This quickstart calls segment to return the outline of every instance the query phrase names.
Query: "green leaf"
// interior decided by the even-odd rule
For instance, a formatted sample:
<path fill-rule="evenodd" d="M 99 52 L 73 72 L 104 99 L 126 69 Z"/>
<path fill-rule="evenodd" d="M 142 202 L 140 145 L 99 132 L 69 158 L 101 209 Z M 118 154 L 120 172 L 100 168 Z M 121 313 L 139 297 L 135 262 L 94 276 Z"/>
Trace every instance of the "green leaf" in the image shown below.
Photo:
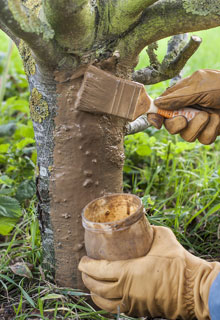
<path fill-rule="evenodd" d="M 27 100 L 21 99 L 17 99 L 17 96 L 13 96 L 13 97 L 8 98 L 5 103 L 2 109 L 3 114 L 6 110 L 12 114 L 16 111 L 24 113 L 26 113 L 28 116 L 30 112 L 29 109 L 29 105 Z"/>
<path fill-rule="evenodd" d="M 11 180 L 7 175 L 2 175 L 0 178 L 0 184 L 5 184 L 3 185 L 11 186 L 13 182 L 12 178 Z"/>
<path fill-rule="evenodd" d="M 12 231 L 15 226 L 16 222 L 17 224 L 18 219 L 14 218 L 12 218 L 0 217 L 0 234 L 4 236 L 8 235 Z"/>
<path fill-rule="evenodd" d="M 34 144 L 35 142 L 35 140 L 31 138 L 26 138 L 17 143 L 16 144 L 17 149 L 21 150 L 26 146 L 30 144 Z"/>
<path fill-rule="evenodd" d="M 134 135 L 135 140 L 140 140 L 138 141 L 146 142 L 149 138 L 148 134 L 144 132 L 140 132 L 135 134 Z"/>
<path fill-rule="evenodd" d="M 5 209 L 6 208 L 0 205 L 0 216 L 2 216 L 7 217 L 8 215 L 7 210 Z"/>
<path fill-rule="evenodd" d="M 16 124 L 13 122 L 9 122 L 9 123 L 1 125 L 0 126 L 0 137 L 12 136 L 14 133 L 16 129 Z"/>
<path fill-rule="evenodd" d="M 0 147 L 0 153 L 4 154 L 7 153 L 10 146 L 10 144 L 1 144 Z"/>
<path fill-rule="evenodd" d="M 34 195 L 36 193 L 36 189 L 35 182 L 32 180 L 25 180 L 18 186 L 16 194 L 16 198 L 21 202 L 27 199 L 31 199 Z"/>
<path fill-rule="evenodd" d="M 143 156 L 149 156 L 151 153 L 152 152 L 149 146 L 143 145 L 141 145 L 137 147 L 136 152 L 138 155 Z"/>
<path fill-rule="evenodd" d="M 3 188 L 5 189 L 1 189 L 0 192 L 1 195 L 12 196 L 10 195 L 14 192 L 13 188 Z"/>
<path fill-rule="evenodd" d="M 144 207 L 147 208 L 150 206 L 154 205 L 155 203 L 155 201 L 151 199 L 150 195 L 145 195 L 145 196 L 141 198 L 143 203 Z"/>
<path fill-rule="evenodd" d="M 5 164 L 7 161 L 7 159 L 5 155 L 1 155 L 0 153 L 0 162 L 1 164 Z"/>
<path fill-rule="evenodd" d="M 34 150 L 31 157 L 32 162 L 36 165 L 37 161 L 37 152 L 38 151 Z"/>
<path fill-rule="evenodd" d="M 132 170 L 130 166 L 125 164 L 123 168 L 123 171 L 126 173 L 130 173 Z"/>
<path fill-rule="evenodd" d="M 29 114 L 29 104 L 27 100 L 21 99 L 17 99 L 17 101 L 16 99 L 11 107 L 12 110 L 17 111 L 18 111 Z"/>
<path fill-rule="evenodd" d="M 34 139 L 34 136 L 33 125 L 28 123 L 28 125 L 20 124 L 18 124 L 18 127 L 14 135 L 15 139 L 18 139 L 16 140 L 23 138 L 30 138 Z"/>
<path fill-rule="evenodd" d="M 21 208 L 19 203 L 16 199 L 6 196 L 0 195 L 0 217 L 4 216 L 2 217 L 16 218 L 20 217 L 22 213 Z"/>

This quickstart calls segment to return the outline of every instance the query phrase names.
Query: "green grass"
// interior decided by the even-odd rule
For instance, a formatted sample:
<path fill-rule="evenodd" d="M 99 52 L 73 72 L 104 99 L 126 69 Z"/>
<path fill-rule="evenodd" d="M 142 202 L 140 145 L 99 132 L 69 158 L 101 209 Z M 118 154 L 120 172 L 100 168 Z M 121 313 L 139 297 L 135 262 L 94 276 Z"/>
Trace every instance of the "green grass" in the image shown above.
<path fill-rule="evenodd" d="M 156 132 L 152 133 L 152 129 L 147 131 L 148 132 L 135 134 L 134 136 L 128 136 L 125 140 L 126 149 L 125 176 L 125 190 L 130 191 L 143 197 L 143 201 L 148 209 L 148 218 L 152 224 L 161 225 L 165 225 L 171 227 L 183 245 L 188 249 L 198 255 L 208 258 L 220 259 L 220 247 L 218 231 L 220 221 L 219 217 L 220 201 L 219 187 L 220 177 L 220 168 L 219 154 L 220 142 L 219 140 L 211 146 L 202 146 L 198 143 L 193 143 L 189 144 L 176 137 L 171 137 L 164 131 Z"/>
<path fill-rule="evenodd" d="M 107 319 L 105 312 L 95 310 L 87 303 L 87 295 L 71 288 L 58 288 L 54 283 L 50 274 L 45 274 L 41 267 L 42 256 L 39 227 L 36 215 L 36 205 L 35 198 L 20 197 L 30 192 L 36 158 L 33 140 L 25 140 L 27 144 L 22 145 L 23 137 L 33 137 L 33 131 L 27 106 L 28 93 L 27 84 L 20 59 L 15 47 L 11 56 L 4 103 L 1 109 L 0 127 L 11 122 L 16 123 L 16 131 L 10 136 L 0 138 L 0 193 L 16 199 L 20 204 L 22 212 L 22 218 L 17 218 L 14 229 L 7 235 L 0 237 L 0 299 L 1 303 L 0 318 L 9 315 L 9 319 Z M 148 219 L 152 224 L 169 226 L 175 233 L 180 242 L 193 253 L 207 259 L 212 259 L 220 261 L 220 220 L 219 216 L 220 202 L 219 186 L 220 178 L 220 139 L 210 146 L 203 146 L 198 143 L 187 143 L 177 136 L 171 136 L 163 129 L 159 131 L 154 128 L 150 128 L 144 132 L 126 137 L 125 142 L 124 191 L 140 195 L 147 210 Z M 220 69 L 220 45 L 219 38 L 220 28 L 195 33 L 203 38 L 203 42 L 196 54 L 189 60 L 184 70 L 184 77 L 201 68 Z M 8 39 L 0 31 L 0 76 L 4 67 L 6 53 L 8 49 Z M 170 82 L 166 81 L 152 86 L 148 86 L 147 90 L 152 97 L 156 97 L 164 91 Z M 159 42 L 158 54 L 160 61 L 166 51 L 167 38 Z M 148 66 L 148 58 L 143 50 L 138 67 Z M 22 184 L 24 171 L 26 184 Z"/>

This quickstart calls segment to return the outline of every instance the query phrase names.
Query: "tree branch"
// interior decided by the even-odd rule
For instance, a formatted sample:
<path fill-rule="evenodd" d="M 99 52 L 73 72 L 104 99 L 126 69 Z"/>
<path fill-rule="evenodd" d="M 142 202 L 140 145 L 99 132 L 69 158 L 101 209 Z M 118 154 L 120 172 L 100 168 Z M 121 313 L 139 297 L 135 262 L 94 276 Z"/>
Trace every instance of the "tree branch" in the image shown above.
<path fill-rule="evenodd" d="M 9 8 L 7 0 L 0 0 L 0 9 L 1 7 L 0 14 L 0 21 L 2 30 L 8 33 L 7 31 L 10 30 L 11 34 L 12 33 L 19 38 L 25 38 L 25 41 L 30 35 L 30 33 L 23 30 L 22 29 L 19 24 L 15 19 L 12 13 Z"/>
<path fill-rule="evenodd" d="M 155 42 L 151 44 L 147 47 L 146 51 L 148 55 L 150 61 L 150 65 L 157 70 L 160 66 L 160 62 L 159 61 L 156 52 L 155 54 L 155 50 L 159 49 L 158 48 L 158 45 L 157 42 Z"/>
<path fill-rule="evenodd" d="M 215 1 L 214 4 L 210 2 L 202 6 L 200 0 L 196 0 L 192 2 L 184 0 L 178 0 L 174 1 L 166 0 L 162 0 L 149 7 L 145 10 L 136 27 L 121 39 L 117 47 L 121 57 L 119 62 L 123 65 L 128 65 L 135 66 L 134 61 L 136 61 L 136 57 L 145 46 L 160 39 L 176 34 L 207 29 L 216 27 L 220 25 L 220 11 L 219 6 Z"/>
<path fill-rule="evenodd" d="M 181 71 L 186 63 L 198 48 L 200 46 L 202 39 L 196 36 L 192 36 L 189 42 L 183 48 L 179 47 L 180 43 L 175 41 L 176 37 L 175 35 L 171 40 L 168 45 L 168 51 L 162 62 L 162 64 L 156 65 L 156 69 L 153 65 L 134 72 L 132 77 L 134 81 L 142 83 L 146 85 L 152 84 L 171 79 L 177 76 Z"/>
<path fill-rule="evenodd" d="M 93 6 L 90 1 L 86 0 L 43 0 L 43 6 L 46 17 L 48 21 L 52 27 L 55 31 L 55 37 L 60 46 L 64 47 L 69 49 L 69 52 L 76 53 L 79 51 L 85 51 L 86 49 L 91 47 L 94 41 L 95 33 L 95 21 L 96 17 L 95 10 Z"/>
<path fill-rule="evenodd" d="M 19 39 L 5 26 L 0 20 L 0 29 L 10 37 L 15 43 L 17 46 L 19 43 Z"/>
<path fill-rule="evenodd" d="M 65 57 L 63 53 L 60 48 L 56 45 L 54 41 L 50 39 L 53 35 L 53 31 L 47 23 L 42 21 L 32 12 L 23 6 L 19 0 L 0 0 L 0 26 L 13 40 L 17 40 L 15 44 L 18 44 L 18 38 L 24 40 L 29 46 L 31 48 L 38 63 L 42 65 L 46 65 L 48 67 L 53 67 L 58 65 Z M 46 55 L 45 52 L 45 47 L 46 49 Z"/>
<path fill-rule="evenodd" d="M 13 18 L 13 20 L 17 22 L 19 26 L 19 30 L 17 32 L 21 32 L 26 33 L 40 35 L 46 40 L 51 40 L 54 36 L 54 32 L 51 28 L 49 24 L 45 21 L 40 20 L 36 14 L 34 10 L 30 10 L 26 7 L 24 6 L 20 0 L 1 0 L 0 4 L 4 2 L 3 6 L 2 4 L 3 10 L 1 10 L 7 14 L 10 14 Z M 7 22 L 3 20 L 5 18 L 1 17 L 3 21 L 11 30 L 13 28 L 9 27 L 9 24 L 14 22 L 13 21 L 9 21 Z"/>
<path fill-rule="evenodd" d="M 188 37 L 188 33 L 186 33 L 182 34 L 174 35 L 168 42 L 167 54 L 166 55 L 163 60 L 163 62 L 166 58 L 167 55 L 169 59 L 169 52 L 173 52 L 173 60 L 175 59 L 174 57 L 180 54 L 180 52 L 187 44 Z M 182 78 L 182 73 L 184 65 L 186 64 L 184 64 L 178 74 L 175 74 L 172 78 L 170 82 L 170 86 L 175 84 L 177 82 Z"/>
<path fill-rule="evenodd" d="M 158 1 L 159 0 L 135 0 L 137 1 L 132 0 L 128 0 L 126 1 L 122 0 L 118 0 L 116 3 L 116 8 L 125 14 L 131 16 L 135 16 L 142 12 L 145 9 L 150 6 L 154 3 Z"/>
<path fill-rule="evenodd" d="M 108 13 L 108 23 L 110 26 L 110 33 L 117 34 L 119 34 L 127 30 L 128 26 L 129 27 L 138 20 L 139 15 L 141 14 L 143 10 L 150 6 L 154 3 L 158 1 L 159 0 L 128 0 L 126 1 L 122 0 L 118 0 L 115 2 L 109 1 L 108 8 L 107 7 Z"/>

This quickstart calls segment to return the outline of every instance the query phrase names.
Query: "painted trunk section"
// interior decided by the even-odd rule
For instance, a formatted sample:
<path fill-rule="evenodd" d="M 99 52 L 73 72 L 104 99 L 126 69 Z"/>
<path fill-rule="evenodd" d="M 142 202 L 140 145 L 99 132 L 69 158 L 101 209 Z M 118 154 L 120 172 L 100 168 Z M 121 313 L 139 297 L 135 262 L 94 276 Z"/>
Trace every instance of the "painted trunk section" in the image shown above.
<path fill-rule="evenodd" d="M 38 184 L 39 209 L 44 255 L 44 262 L 51 270 L 55 270 L 56 281 L 59 285 L 77 288 L 83 288 L 81 276 L 77 269 L 80 258 L 85 255 L 84 242 L 84 232 L 81 220 L 81 212 L 85 205 L 92 200 L 108 193 L 122 192 L 122 168 L 124 159 L 123 144 L 123 133 L 124 121 L 118 118 L 96 115 L 75 110 L 74 103 L 83 78 L 83 72 L 76 73 L 69 71 L 56 72 L 54 77 L 36 75 L 32 84 L 32 91 L 36 96 L 36 87 L 48 106 L 48 115 L 39 121 L 34 121 L 35 136 L 37 144 L 39 175 L 37 179 Z M 43 104 L 41 100 L 41 112 Z M 40 118 L 35 116 L 35 120 Z"/>

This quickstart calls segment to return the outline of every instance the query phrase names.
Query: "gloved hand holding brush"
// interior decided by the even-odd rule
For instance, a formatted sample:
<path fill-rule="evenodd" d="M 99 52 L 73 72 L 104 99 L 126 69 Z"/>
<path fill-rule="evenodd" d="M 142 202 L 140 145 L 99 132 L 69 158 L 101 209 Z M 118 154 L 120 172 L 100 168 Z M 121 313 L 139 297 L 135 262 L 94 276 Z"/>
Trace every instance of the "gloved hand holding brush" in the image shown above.
<path fill-rule="evenodd" d="M 195 141 L 197 138 L 203 144 L 208 144 L 213 143 L 219 133 L 220 125 L 220 70 L 211 70 L 205 69 L 197 71 L 190 76 L 181 80 L 176 84 L 168 89 L 158 98 L 154 102 L 157 107 L 161 109 L 172 110 L 176 110 L 196 105 L 196 109 L 201 108 L 202 111 L 195 115 L 193 119 L 188 122 L 184 116 L 179 116 L 169 119 L 164 119 L 164 124 L 167 130 L 172 134 L 180 133 L 181 137 L 185 140 L 191 142 Z"/>
<path fill-rule="evenodd" d="M 93 113 L 106 114 L 123 118 L 128 121 L 132 121 L 132 127 L 136 127 L 135 120 L 142 115 L 147 114 L 147 119 L 149 123 L 160 129 L 164 118 L 169 118 L 164 121 L 166 129 L 172 134 L 179 133 L 185 140 L 191 142 L 197 139 L 204 144 L 209 144 L 213 142 L 218 134 L 220 123 L 220 71 L 214 70 L 200 70 L 196 72 L 191 76 L 180 81 L 175 85 L 165 91 L 160 97 L 153 101 L 146 91 L 142 84 L 119 78 L 109 73 L 99 69 L 91 65 L 87 69 L 75 105 L 77 110 Z M 133 133 L 137 130 L 129 128 L 128 133 Z"/>

